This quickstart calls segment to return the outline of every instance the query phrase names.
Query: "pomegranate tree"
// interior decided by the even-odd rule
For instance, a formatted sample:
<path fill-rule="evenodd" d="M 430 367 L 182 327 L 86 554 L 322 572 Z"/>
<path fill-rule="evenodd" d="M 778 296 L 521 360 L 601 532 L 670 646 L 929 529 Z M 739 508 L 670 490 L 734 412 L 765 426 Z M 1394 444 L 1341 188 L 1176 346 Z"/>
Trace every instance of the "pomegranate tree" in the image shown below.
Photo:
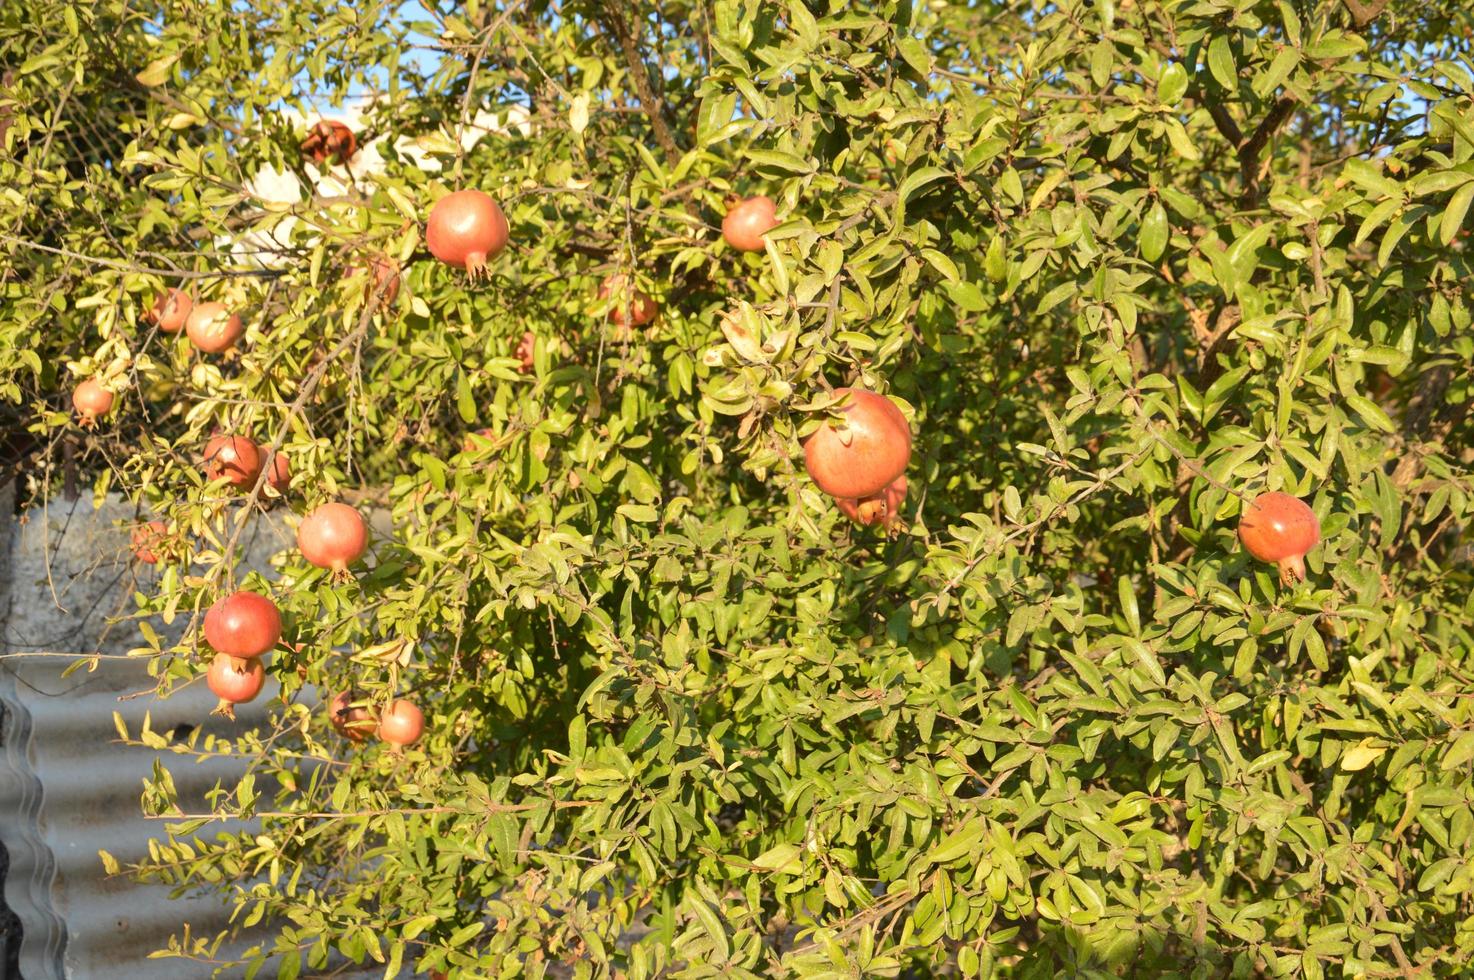
<path fill-rule="evenodd" d="M 487 262 L 501 252 L 508 242 L 509 228 L 506 218 L 496 201 L 482 191 L 470 188 L 448 194 L 433 205 L 427 220 L 425 240 L 430 253 L 447 265 L 464 269 L 473 281 L 480 276 Z"/>
<path fill-rule="evenodd" d="M 204 452 L 203 469 L 208 480 L 226 479 L 233 487 L 244 489 L 253 487 L 259 477 L 263 463 L 260 449 L 254 441 L 244 436 L 232 435 L 216 435 L 207 442 Z"/>
<path fill-rule="evenodd" d="M 377 731 L 379 738 L 393 747 L 396 752 L 417 741 L 421 736 L 424 725 L 424 718 L 421 709 L 412 701 L 403 698 L 394 700 L 381 712 Z"/>
<path fill-rule="evenodd" d="M 83 381 L 73 390 L 72 401 L 82 427 L 90 427 L 95 425 L 98 419 L 110 410 L 114 401 L 114 394 L 93 377 Z"/>
<path fill-rule="evenodd" d="M 1238 535 L 1246 550 L 1257 559 L 1278 564 L 1282 584 L 1291 585 L 1305 579 L 1304 555 L 1320 540 L 1320 525 L 1314 511 L 1300 499 L 1282 492 L 1262 493 L 1247 506 L 1240 519 Z"/>
<path fill-rule="evenodd" d="M 213 713 L 234 720 L 234 706 L 254 699 L 261 691 L 265 682 L 265 670 L 260 660 L 237 658 L 224 653 L 218 653 L 211 662 L 206 675 L 207 686 L 220 700 Z"/>
<path fill-rule="evenodd" d="M 155 325 L 164 333 L 177 333 L 184 328 L 193 307 L 193 301 L 189 294 L 177 288 L 172 288 L 156 297 L 153 304 L 143 315 L 143 320 L 151 325 Z"/>
<path fill-rule="evenodd" d="M 278 607 L 271 599 L 250 590 L 240 590 L 218 600 L 205 614 L 203 628 L 205 641 L 217 652 L 243 659 L 259 657 L 273 649 L 281 638 L 282 622 Z"/>
<path fill-rule="evenodd" d="M 233 347 L 243 334 L 244 330 L 240 317 L 232 312 L 222 303 L 213 301 L 195 305 L 187 318 L 185 330 L 190 341 L 197 349 L 205 353 L 221 353 Z"/>
<path fill-rule="evenodd" d="M 355 562 L 364 554 L 367 544 L 367 531 L 365 523 L 357 510 L 347 504 L 332 502 L 319 507 L 301 521 L 297 531 L 297 543 L 304 557 L 315 566 L 332 570 L 336 576 L 346 577 L 348 566 Z"/>
<path fill-rule="evenodd" d="M 843 429 L 826 419 L 804 442 L 805 462 L 808 473 L 822 491 L 837 498 L 866 498 L 878 493 L 902 475 L 910 459 L 912 438 L 909 426 L 901 411 L 887 397 L 859 389 L 841 388 L 834 393 L 846 397 L 839 410 L 846 416 Z"/>
<path fill-rule="evenodd" d="M 722 222 L 723 236 L 729 246 L 738 251 L 749 252 L 763 251 L 765 244 L 765 234 L 778 224 L 775 201 L 765 195 L 759 195 L 741 200 L 729 210 Z"/>

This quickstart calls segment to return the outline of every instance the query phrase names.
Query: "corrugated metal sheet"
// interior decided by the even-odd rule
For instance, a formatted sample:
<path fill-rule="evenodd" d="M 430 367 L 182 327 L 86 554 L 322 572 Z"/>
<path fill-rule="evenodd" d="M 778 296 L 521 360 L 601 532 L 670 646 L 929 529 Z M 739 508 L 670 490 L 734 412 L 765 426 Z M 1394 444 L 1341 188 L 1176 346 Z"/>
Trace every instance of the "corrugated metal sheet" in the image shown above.
<path fill-rule="evenodd" d="M 145 980 L 192 980 L 208 975 L 208 968 L 185 960 L 146 958 L 189 924 L 194 936 L 213 936 L 227 927 L 228 910 L 214 893 L 170 899 L 166 888 L 105 875 L 97 851 L 104 848 L 124 863 L 146 856 L 149 837 L 163 832 L 161 823 L 144 819 L 139 808 L 142 784 L 158 757 L 165 761 L 183 797 L 204 808 L 203 793 L 238 764 L 227 761 L 197 764 L 191 759 L 119 745 L 111 715 L 120 711 L 135 733 L 148 713 L 157 732 L 188 724 L 226 733 L 237 726 L 209 715 L 215 699 L 202 684 L 189 686 L 164 702 L 153 696 L 144 661 L 118 657 L 139 639 L 131 622 L 109 627 L 109 619 L 132 610 L 131 591 L 138 568 L 127 555 L 127 534 L 116 525 L 133 517 L 128 506 L 113 500 L 96 512 L 85 499 L 33 511 L 22 524 L 4 518 L 0 530 L 0 644 L 6 655 L 0 675 L 4 720 L 0 773 L 0 834 L 11 859 L 3 893 L 22 923 L 21 972 L 29 980 L 102 977 Z M 260 567 L 285 534 L 279 521 L 268 521 L 248 552 L 248 563 Z M 103 659 L 95 671 L 61 675 L 76 656 L 95 652 L 119 659 Z M 240 711 L 243 724 L 263 714 L 262 699 Z M 0 515 L 14 511 L 0 499 Z"/>

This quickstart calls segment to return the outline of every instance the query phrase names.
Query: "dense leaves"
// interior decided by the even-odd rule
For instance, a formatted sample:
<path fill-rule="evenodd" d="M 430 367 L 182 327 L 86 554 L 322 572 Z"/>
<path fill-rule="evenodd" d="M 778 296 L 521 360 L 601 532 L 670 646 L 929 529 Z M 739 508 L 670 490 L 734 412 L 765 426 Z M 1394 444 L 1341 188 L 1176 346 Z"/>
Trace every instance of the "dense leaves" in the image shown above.
<path fill-rule="evenodd" d="M 1119 0 L 1001 5 L 717 1 L 711 4 L 270 4 L 14 1 L 1 10 L 0 388 L 35 497 L 78 468 L 138 500 L 192 553 L 141 579 L 137 625 L 164 692 L 204 673 L 200 611 L 241 587 L 273 596 L 287 620 L 270 662 L 271 727 L 170 745 L 180 756 L 243 756 L 250 774 L 220 790 L 211 813 L 181 813 L 162 770 L 143 805 L 176 819 L 140 875 L 217 888 L 273 937 L 247 958 L 280 978 L 318 971 L 331 955 L 462 976 L 538 976 L 562 959 L 595 976 L 879 976 L 957 968 L 964 975 L 1460 975 L 1474 950 L 1474 635 L 1466 532 L 1474 489 L 1467 212 L 1474 197 L 1474 87 L 1464 3 Z M 844 386 L 888 393 L 916 433 L 899 523 L 856 527 L 807 478 L 800 440 L 829 419 Z M 331 575 L 288 547 L 267 576 L 235 567 L 242 536 L 282 497 L 298 516 L 337 498 L 392 511 L 356 578 Z M 486 191 L 506 214 L 511 242 L 476 281 L 430 257 L 420 237 L 434 202 L 463 187 Z M 1304 499 L 1321 523 L 1304 582 L 1287 584 L 1237 543 L 1242 507 L 1266 490 Z M 141 316 L 171 286 L 242 315 L 236 349 L 205 357 Z M 341 692 L 376 711 L 403 695 L 424 709 L 424 737 L 403 751 L 339 737 L 324 701 Z M 291 458 L 290 490 L 208 481 L 198 456 L 217 428 Z M 720 223 L 734 200 L 771 196 L 780 223 L 748 254 L 723 244 Z M 358 152 L 345 164 L 302 156 L 321 115 L 349 122 Z M 69 392 L 94 375 L 119 397 L 95 433 L 75 428 Z M 599 292 L 613 274 L 659 304 L 654 320 L 610 313 L 634 291 Z M 209 959 L 216 937 L 181 936 L 177 951 Z M 220 832 L 220 817 L 258 816 L 252 832 Z"/>

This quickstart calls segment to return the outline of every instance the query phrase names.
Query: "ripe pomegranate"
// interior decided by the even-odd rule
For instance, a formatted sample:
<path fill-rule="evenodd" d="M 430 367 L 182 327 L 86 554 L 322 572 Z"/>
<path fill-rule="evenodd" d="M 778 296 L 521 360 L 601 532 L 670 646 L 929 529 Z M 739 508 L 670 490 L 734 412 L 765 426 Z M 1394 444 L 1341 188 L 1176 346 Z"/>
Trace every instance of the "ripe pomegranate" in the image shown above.
<path fill-rule="evenodd" d="M 300 147 L 303 157 L 319 166 L 327 161 L 345 165 L 357 151 L 356 138 L 353 132 L 346 124 L 336 120 L 321 120 L 312 127 Z"/>
<path fill-rule="evenodd" d="M 197 349 L 206 353 L 221 353 L 233 347 L 243 334 L 244 330 L 240 317 L 230 312 L 221 302 L 206 302 L 194 306 L 188 317 L 185 328 L 187 336 Z"/>
<path fill-rule="evenodd" d="M 262 663 L 255 659 L 240 659 L 221 653 L 215 656 L 208 669 L 206 679 L 208 688 L 221 700 L 213 713 L 234 720 L 234 705 L 251 701 L 259 694 L 265 684 L 265 672 Z"/>
<path fill-rule="evenodd" d="M 162 520 L 155 520 L 134 528 L 131 534 L 131 544 L 134 556 L 140 562 L 151 565 L 156 564 L 165 548 L 168 536 L 168 527 Z"/>
<path fill-rule="evenodd" d="M 494 257 L 507 245 L 510 228 L 501 209 L 490 196 L 478 190 L 466 189 L 448 194 L 433 205 L 427 220 L 426 243 L 429 250 L 438 260 L 457 268 L 464 268 L 472 280 L 478 278 L 488 260 Z"/>
<path fill-rule="evenodd" d="M 635 287 L 631 296 L 625 275 L 615 274 L 605 278 L 600 286 L 598 297 L 602 301 L 614 295 L 616 302 L 607 315 L 609 320 L 617 326 L 625 325 L 627 309 L 631 324 L 636 327 L 643 326 L 653 321 L 658 313 L 659 307 L 655 300 L 643 291 Z"/>
<path fill-rule="evenodd" d="M 346 275 L 368 274 L 372 276 L 370 291 L 371 296 L 377 296 L 379 306 L 389 307 L 397 297 L 400 286 L 400 265 L 386 255 L 374 254 L 367 259 L 366 265 L 355 262 L 345 269 Z"/>
<path fill-rule="evenodd" d="M 423 713 L 413 702 L 406 699 L 396 699 L 389 704 L 381 714 L 377 731 L 379 738 L 393 746 L 396 751 L 417 741 L 421 736 L 424 725 Z"/>
<path fill-rule="evenodd" d="M 898 408 L 884 396 L 859 389 L 841 388 L 834 393 L 848 396 L 841 410 L 846 415 L 847 427 L 842 431 L 827 420 L 804 441 L 805 462 L 808 473 L 822 491 L 838 498 L 864 498 L 878 493 L 902 475 L 911 457 L 911 435 L 908 423 Z"/>
<path fill-rule="evenodd" d="M 887 529 L 891 528 L 899 518 L 899 510 L 906 497 L 908 486 L 906 478 L 903 474 L 878 493 L 864 498 L 836 498 L 836 507 L 850 519 L 863 526 L 872 526 L 880 522 Z"/>
<path fill-rule="evenodd" d="M 764 247 L 764 235 L 778 224 L 775 202 L 764 194 L 742 200 L 730 209 L 722 223 L 723 236 L 730 247 L 739 251 L 747 252 L 762 251 Z"/>
<path fill-rule="evenodd" d="M 241 659 L 255 658 L 273 649 L 281 638 L 282 624 L 279 610 L 271 599 L 249 590 L 240 590 L 217 601 L 206 613 L 203 626 L 205 639 L 214 650 Z"/>
<path fill-rule="evenodd" d="M 156 298 L 152 307 L 142 315 L 145 322 L 157 326 L 162 332 L 174 334 L 184 328 L 193 307 L 193 302 L 189 294 L 177 289 L 170 289 Z"/>
<path fill-rule="evenodd" d="M 216 435 L 208 441 L 205 448 L 203 469 L 207 479 L 214 480 L 224 477 L 232 485 L 238 488 L 250 488 L 254 486 L 261 472 L 262 464 L 260 449 L 254 441 L 244 436 Z"/>
<path fill-rule="evenodd" d="M 267 475 L 267 484 L 279 494 L 285 495 L 289 487 L 291 476 L 291 470 L 289 458 L 283 451 L 277 450 L 271 456 L 265 467 Z"/>
<path fill-rule="evenodd" d="M 332 502 L 318 507 L 300 523 L 297 533 L 297 543 L 304 557 L 315 566 L 332 570 L 336 576 L 347 577 L 347 567 L 363 556 L 367 543 L 367 531 L 365 523 L 357 510 L 347 504 Z"/>
<path fill-rule="evenodd" d="M 518 372 L 524 374 L 530 374 L 535 369 L 535 345 L 536 339 L 534 333 L 530 331 L 526 331 L 516 346 L 513 356 L 519 359 Z"/>
<path fill-rule="evenodd" d="M 377 726 L 372 714 L 366 706 L 354 703 L 355 699 L 351 691 L 343 691 L 334 696 L 329 705 L 329 717 L 331 725 L 339 735 L 353 742 L 362 742 Z"/>
<path fill-rule="evenodd" d="M 1320 526 L 1314 511 L 1302 501 L 1288 494 L 1276 491 L 1261 494 L 1250 503 L 1240 518 L 1238 534 L 1246 550 L 1258 560 L 1277 563 L 1282 583 L 1288 586 L 1305 579 L 1304 556 L 1320 539 Z"/>
<path fill-rule="evenodd" d="M 476 444 L 471 437 L 471 434 L 467 434 L 463 439 L 461 446 L 461 453 L 470 453 L 474 451 L 478 448 Z M 475 431 L 475 434 L 487 439 L 493 439 L 495 436 L 494 430 L 490 428 L 482 428 Z"/>
<path fill-rule="evenodd" d="M 114 394 L 105 388 L 94 378 L 89 378 L 80 383 L 73 393 L 72 400 L 81 425 L 88 428 L 94 426 L 98 418 L 110 410 L 114 401 Z"/>

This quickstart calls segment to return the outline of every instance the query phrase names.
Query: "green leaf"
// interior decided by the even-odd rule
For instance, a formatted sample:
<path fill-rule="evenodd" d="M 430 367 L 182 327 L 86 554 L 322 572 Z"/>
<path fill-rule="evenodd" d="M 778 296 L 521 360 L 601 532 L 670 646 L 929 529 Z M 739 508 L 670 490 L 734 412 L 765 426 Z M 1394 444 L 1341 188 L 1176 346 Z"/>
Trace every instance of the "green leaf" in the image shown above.
<path fill-rule="evenodd" d="M 1153 202 L 1142 222 L 1138 243 L 1142 257 L 1150 262 L 1155 262 L 1162 256 L 1168 241 L 1169 233 L 1167 213 L 1161 202 L 1158 200 Z"/>
<path fill-rule="evenodd" d="M 1208 50 L 1208 63 L 1211 74 L 1220 85 L 1231 93 L 1237 90 L 1237 70 L 1229 38 L 1225 35 L 1218 35 L 1210 42 Z"/>

